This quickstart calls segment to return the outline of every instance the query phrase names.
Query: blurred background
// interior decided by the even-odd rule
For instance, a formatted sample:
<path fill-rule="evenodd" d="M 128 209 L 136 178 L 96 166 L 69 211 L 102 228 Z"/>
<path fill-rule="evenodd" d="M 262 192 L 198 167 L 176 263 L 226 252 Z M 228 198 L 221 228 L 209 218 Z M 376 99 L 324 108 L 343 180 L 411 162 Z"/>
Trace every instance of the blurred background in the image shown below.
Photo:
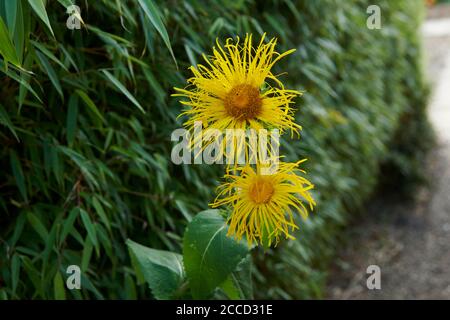
<path fill-rule="evenodd" d="M 347 235 L 345 248 L 339 250 L 339 257 L 333 264 L 329 279 L 327 294 L 329 298 L 338 299 L 450 299 L 450 273 L 448 269 L 450 262 L 450 202 L 449 194 L 450 178 L 450 101 L 448 91 L 450 84 L 450 1 L 429 1 L 425 21 L 421 29 L 421 34 L 423 39 L 426 77 L 431 90 L 427 113 L 435 131 L 435 142 L 432 146 L 422 169 L 423 174 L 427 176 L 425 183 L 417 187 L 410 202 L 406 197 L 399 197 L 395 189 L 390 193 L 382 191 L 369 201 L 367 210 L 364 210 L 364 216 L 354 221 Z M 380 266 L 382 277 L 382 290 L 367 290 L 364 269 L 373 264 Z"/>
<path fill-rule="evenodd" d="M 73 15 L 72 0 L 0 1 L 0 294 L 1 299 L 109 299 L 153 298 L 148 286 L 139 280 L 129 258 L 125 242 L 129 238 L 149 247 L 180 252 L 185 225 L 198 212 L 208 207 L 224 169 L 219 166 L 176 166 L 170 162 L 170 133 L 184 121 L 176 118 L 182 110 L 178 100 L 170 97 L 174 86 L 183 87 L 190 74 L 187 68 L 201 61 L 201 53 L 209 54 L 216 40 L 250 33 L 278 38 L 278 52 L 294 48 L 298 51 L 279 62 L 273 73 L 288 72 L 282 79 L 286 87 L 306 92 L 297 102 L 296 120 L 303 128 L 301 139 L 283 141 L 281 152 L 289 162 L 307 157 L 308 178 L 316 185 L 314 196 L 319 206 L 301 226 L 294 241 L 285 241 L 271 250 L 253 250 L 253 298 L 278 299 L 333 298 L 449 298 L 449 183 L 448 100 L 446 92 L 450 79 L 448 4 L 421 0 L 263 0 L 181 0 L 75 1 L 80 8 L 81 28 L 69 28 L 67 22 Z M 80 265 L 82 272 L 82 290 L 67 290 L 64 285 L 68 265 Z M 378 264 L 382 273 L 382 290 L 366 289 L 366 267 Z M 372 5 L 380 7 L 380 28 L 369 28 L 367 8 Z M 428 117 L 436 128 L 434 134 Z"/>

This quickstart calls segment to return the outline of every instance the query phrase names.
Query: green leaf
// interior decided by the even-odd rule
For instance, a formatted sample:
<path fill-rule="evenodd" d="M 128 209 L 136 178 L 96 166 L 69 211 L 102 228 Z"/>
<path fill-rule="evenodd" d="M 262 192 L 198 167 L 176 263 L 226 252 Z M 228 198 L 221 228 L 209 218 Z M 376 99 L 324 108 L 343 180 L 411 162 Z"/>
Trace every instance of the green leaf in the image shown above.
<path fill-rule="evenodd" d="M 20 269 L 21 261 L 18 254 L 14 254 L 12 258 L 11 267 L 12 288 L 12 290 L 13 294 L 15 294 L 19 280 L 20 273 Z"/>
<path fill-rule="evenodd" d="M 49 50 L 44 46 L 38 42 L 31 40 L 30 42 L 39 50 L 44 54 L 50 59 L 56 63 L 62 68 L 66 71 L 68 72 L 68 70 L 66 66 Z"/>
<path fill-rule="evenodd" d="M 238 263 L 244 259 L 248 253 L 249 248 L 244 241 L 237 242 L 235 239 L 226 236 L 228 228 L 225 220 L 221 215 L 219 210 L 207 210 L 197 214 L 189 224 L 184 235 L 183 248 L 183 255 L 186 271 L 189 281 L 193 297 L 196 299 L 203 299 L 208 297 L 214 289 L 223 283 L 226 279 L 237 267 Z"/>
<path fill-rule="evenodd" d="M 81 271 L 86 272 L 89 266 L 89 263 L 91 259 L 93 250 L 93 245 L 89 235 L 87 236 L 84 242 L 83 249 L 81 264 Z"/>
<path fill-rule="evenodd" d="M 152 291 L 153 295 L 158 299 L 168 299 L 172 298 L 175 292 L 179 289 L 185 278 L 185 275 L 183 267 L 183 259 L 181 255 L 173 252 L 148 248 L 128 239 L 126 242 L 130 250 L 130 255 L 134 255 L 139 266 L 140 270 Z"/>
<path fill-rule="evenodd" d="M 47 241 L 49 235 L 47 230 L 43 223 L 41 221 L 34 213 L 30 212 L 27 213 L 27 218 L 29 222 L 33 228 L 45 242 Z"/>
<path fill-rule="evenodd" d="M 146 15 L 150 21 L 156 29 L 162 38 L 171 55 L 173 60 L 178 69 L 177 62 L 172 49 L 167 31 L 165 27 L 161 18 L 161 15 L 158 8 L 155 4 L 153 0 L 138 0 L 139 4 Z"/>
<path fill-rule="evenodd" d="M 60 242 L 64 242 L 65 239 L 70 232 L 73 227 L 74 222 L 78 216 L 79 214 L 79 207 L 74 207 L 70 212 L 64 223 L 62 231 L 60 237 Z"/>
<path fill-rule="evenodd" d="M 84 91 L 78 89 L 74 91 L 77 93 L 85 103 L 91 111 L 96 116 L 103 122 L 105 122 L 105 120 L 95 104 L 92 100 Z"/>
<path fill-rule="evenodd" d="M 95 210 L 99 216 L 102 221 L 105 225 L 109 231 L 111 231 L 111 227 L 110 222 L 100 202 L 97 198 L 98 197 L 93 197 L 92 202 L 93 207 L 94 205 Z"/>
<path fill-rule="evenodd" d="M 17 156 L 16 152 L 12 150 L 10 153 L 10 162 L 13 174 L 15 178 L 17 186 L 18 186 L 20 193 L 25 201 L 28 202 L 27 192 L 25 184 L 25 180 L 21 164 Z"/>
<path fill-rule="evenodd" d="M 38 52 L 36 52 L 36 54 L 44 69 L 48 76 L 49 76 L 50 80 L 61 97 L 62 98 L 63 98 L 63 94 L 62 89 L 59 78 L 48 60 L 42 53 Z"/>
<path fill-rule="evenodd" d="M 11 121 L 8 114 L 2 105 L 0 103 L 0 123 L 8 128 L 14 136 L 19 143 L 20 141 L 20 140 L 17 135 L 16 130 L 15 132 L 14 126 Z"/>
<path fill-rule="evenodd" d="M 46 25 L 49 29 L 53 36 L 54 38 L 54 34 L 50 23 L 48 17 L 43 0 L 28 0 L 28 2 L 34 11 L 39 17 Z"/>
<path fill-rule="evenodd" d="M 64 282 L 60 272 L 58 271 L 55 275 L 54 280 L 53 278 L 54 292 L 54 299 L 59 300 L 65 300 L 66 298 L 65 290 L 64 286 Z"/>
<path fill-rule="evenodd" d="M 69 99 L 68 106 L 66 125 L 66 131 L 67 141 L 69 146 L 72 146 L 77 126 L 78 104 L 78 97 L 74 95 L 71 95 Z"/>
<path fill-rule="evenodd" d="M 5 6 L 6 16 L 6 21 L 7 23 L 10 36 L 13 37 L 15 29 L 16 23 L 16 19 L 17 11 L 18 1 L 6 1 L 4 2 Z"/>
<path fill-rule="evenodd" d="M 249 254 L 246 258 L 239 263 L 235 271 L 231 273 L 228 279 L 231 283 L 233 291 L 232 292 L 228 292 L 224 290 L 227 294 L 232 293 L 235 298 L 234 298 L 229 295 L 230 298 L 235 299 L 253 299 L 252 270 L 252 262 L 251 257 Z"/>
<path fill-rule="evenodd" d="M 132 94 L 124 87 L 122 83 L 109 72 L 106 70 L 102 70 L 102 71 L 113 84 L 130 100 L 141 112 L 145 113 L 144 109 L 142 107 Z"/>
<path fill-rule="evenodd" d="M 19 67 L 20 67 L 20 63 L 15 48 L 9 35 L 9 33 L 7 28 L 1 16 L 0 17 L 0 53 L 5 61 L 9 61 L 15 65 Z M 6 68 L 6 63 L 5 66 Z"/>
<path fill-rule="evenodd" d="M 90 239 L 92 244 L 96 247 L 98 246 L 97 236 L 96 233 L 95 228 L 89 216 L 89 215 L 84 209 L 80 208 L 79 207 L 81 218 L 86 229 L 88 234 L 89 239 Z"/>

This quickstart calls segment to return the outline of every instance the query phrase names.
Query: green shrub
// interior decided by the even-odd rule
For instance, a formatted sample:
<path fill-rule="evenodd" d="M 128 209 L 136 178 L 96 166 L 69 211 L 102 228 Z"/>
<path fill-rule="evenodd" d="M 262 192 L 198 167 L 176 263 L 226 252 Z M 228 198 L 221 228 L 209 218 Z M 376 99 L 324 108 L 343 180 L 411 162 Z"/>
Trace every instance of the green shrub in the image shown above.
<path fill-rule="evenodd" d="M 66 26 L 68 0 L 49 1 L 46 8 L 21 0 L 16 2 L 0 0 L 0 16 L 4 25 L 0 27 L 0 139 L 1 143 L 0 208 L 0 297 L 7 298 L 131 298 L 152 296 L 146 285 L 138 285 L 125 244 L 127 237 L 150 247 L 180 252 L 185 224 L 213 199 L 215 186 L 223 171 L 219 166 L 175 166 L 170 160 L 172 130 L 181 126 L 180 104 L 170 96 L 173 86 L 183 86 L 188 75 L 187 67 L 200 61 L 202 53 L 208 53 L 216 38 L 264 32 L 279 38 L 280 51 L 296 47 L 297 52 L 282 61 L 279 68 L 289 72 L 287 87 L 307 91 L 298 101 L 297 122 L 303 126 L 302 140 L 281 143 L 288 160 L 309 159 L 309 176 L 316 185 L 317 210 L 296 235 L 298 241 L 288 241 L 264 254 L 259 250 L 255 252 L 255 295 L 261 298 L 321 297 L 326 265 L 336 246 L 336 238 L 352 211 L 358 209 L 376 186 L 380 162 L 395 169 L 400 165 L 405 178 L 418 173 L 417 128 L 428 131 L 424 113 L 426 92 L 420 69 L 420 47 L 417 32 L 422 13 L 422 0 L 378 1 L 382 11 L 382 30 L 366 29 L 368 0 L 339 1 L 335 0 L 306 1 L 276 0 L 156 1 L 155 7 L 150 0 L 109 1 L 79 2 L 85 25 L 81 30 L 68 30 Z M 83 289 L 63 292 L 61 279 L 66 277 L 66 267 L 73 264 L 80 265 L 83 272 Z M 163 16 L 164 26 L 158 23 L 158 16 Z"/>

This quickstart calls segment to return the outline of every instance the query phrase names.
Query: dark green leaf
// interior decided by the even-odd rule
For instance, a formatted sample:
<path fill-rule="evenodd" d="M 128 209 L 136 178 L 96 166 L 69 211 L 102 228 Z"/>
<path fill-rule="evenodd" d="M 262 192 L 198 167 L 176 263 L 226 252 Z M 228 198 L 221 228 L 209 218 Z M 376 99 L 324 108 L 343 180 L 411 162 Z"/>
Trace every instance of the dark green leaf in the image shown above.
<path fill-rule="evenodd" d="M 238 242 L 234 239 L 226 236 L 228 227 L 224 219 L 218 210 L 207 210 L 197 214 L 189 224 L 184 235 L 183 246 L 183 257 L 193 297 L 198 299 L 207 298 L 215 288 L 222 284 L 231 273 L 235 270 L 238 263 L 244 259 L 248 253 L 249 248 L 245 242 Z"/>
<path fill-rule="evenodd" d="M 127 244 L 130 250 L 130 254 L 134 255 L 138 263 L 140 270 L 152 291 L 154 296 L 158 299 L 170 299 L 179 288 L 183 282 L 185 277 L 183 266 L 182 256 L 176 253 L 167 251 L 151 249 L 141 245 L 131 240 L 127 240 Z"/>

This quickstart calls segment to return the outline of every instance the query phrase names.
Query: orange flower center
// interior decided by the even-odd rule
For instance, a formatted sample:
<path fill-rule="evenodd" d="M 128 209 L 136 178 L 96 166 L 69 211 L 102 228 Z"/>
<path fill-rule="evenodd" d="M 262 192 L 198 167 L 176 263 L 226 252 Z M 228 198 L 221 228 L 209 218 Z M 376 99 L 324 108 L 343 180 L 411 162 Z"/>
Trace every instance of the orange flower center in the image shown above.
<path fill-rule="evenodd" d="M 259 177 L 256 181 L 251 184 L 249 190 L 249 195 L 252 201 L 256 203 L 256 204 L 260 204 L 269 202 L 272 197 L 274 193 L 274 188 L 271 182 L 261 177 Z"/>
<path fill-rule="evenodd" d="M 253 119 L 257 117 L 261 113 L 262 101 L 259 90 L 257 88 L 247 84 L 241 84 L 232 88 L 226 96 L 224 100 L 224 105 L 226 110 L 229 115 L 233 117 L 242 121 Z"/>

